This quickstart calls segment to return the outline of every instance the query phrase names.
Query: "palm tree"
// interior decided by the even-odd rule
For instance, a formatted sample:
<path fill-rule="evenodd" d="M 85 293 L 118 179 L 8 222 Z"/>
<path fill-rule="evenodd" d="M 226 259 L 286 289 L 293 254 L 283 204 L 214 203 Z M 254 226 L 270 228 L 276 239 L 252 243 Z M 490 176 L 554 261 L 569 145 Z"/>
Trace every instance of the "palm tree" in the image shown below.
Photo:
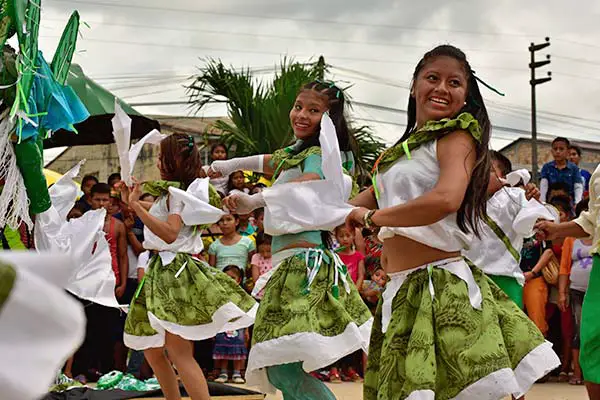
<path fill-rule="evenodd" d="M 235 151 L 236 157 L 254 154 L 269 154 L 291 143 L 293 139 L 293 133 L 289 121 L 289 112 L 293 105 L 299 89 L 306 83 L 322 77 L 328 68 L 321 57 L 317 63 L 300 63 L 284 58 L 281 63 L 272 82 L 259 81 L 253 77 L 252 72 L 248 67 L 238 71 L 233 66 L 227 67 L 220 60 L 208 59 L 188 88 L 192 108 L 197 112 L 208 104 L 221 103 L 226 104 L 230 121 L 218 120 L 213 126 L 222 131 L 222 140 Z M 352 129 L 356 139 L 359 171 L 363 172 L 368 170 L 384 146 L 381 139 L 373 135 L 367 126 Z"/>

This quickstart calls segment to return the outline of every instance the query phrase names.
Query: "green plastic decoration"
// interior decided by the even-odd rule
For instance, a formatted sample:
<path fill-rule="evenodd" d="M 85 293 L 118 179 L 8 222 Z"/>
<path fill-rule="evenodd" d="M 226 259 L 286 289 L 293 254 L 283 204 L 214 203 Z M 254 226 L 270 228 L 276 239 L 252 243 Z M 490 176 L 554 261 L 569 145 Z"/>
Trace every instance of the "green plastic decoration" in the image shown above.
<path fill-rule="evenodd" d="M 22 175 L 30 202 L 30 213 L 37 214 L 44 212 L 50 208 L 51 202 L 47 187 L 46 179 L 43 173 L 43 135 L 38 135 L 36 140 L 31 139 L 25 140 L 20 143 L 15 144 L 15 152 L 17 163 Z"/>
<path fill-rule="evenodd" d="M 12 117 L 20 109 L 28 113 L 29 111 L 28 103 L 36 69 L 36 62 L 38 54 L 38 39 L 41 5 L 40 0 L 30 0 L 27 5 L 24 16 L 25 32 L 20 34 L 19 28 L 17 28 L 17 35 L 19 36 L 20 54 L 18 66 L 20 75 L 20 78 L 17 84 L 17 100 L 11 112 Z M 20 19 L 21 14 L 19 6 L 23 0 L 14 0 L 15 9 L 19 11 L 14 19 L 17 26 L 24 20 Z M 17 132 L 20 137 L 20 130 L 18 126 Z"/>
<path fill-rule="evenodd" d="M 80 23 L 80 18 L 79 13 L 75 10 L 72 14 L 64 30 L 59 43 L 53 57 L 51 64 L 51 68 L 56 81 L 62 85 L 66 83 L 70 66 L 76 46 Z"/>

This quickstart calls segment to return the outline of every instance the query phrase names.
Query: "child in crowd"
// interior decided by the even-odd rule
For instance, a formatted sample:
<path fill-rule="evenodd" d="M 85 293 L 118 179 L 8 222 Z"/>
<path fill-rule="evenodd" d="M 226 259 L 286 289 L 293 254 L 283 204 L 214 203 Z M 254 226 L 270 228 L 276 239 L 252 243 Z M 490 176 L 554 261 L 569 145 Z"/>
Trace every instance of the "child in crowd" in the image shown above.
<path fill-rule="evenodd" d="M 93 186 L 99 183 L 99 179 L 91 175 L 87 175 L 82 178 L 81 189 L 85 195 L 77 201 L 76 206 L 84 213 L 92 209 L 91 200 L 91 190 Z"/>
<path fill-rule="evenodd" d="M 264 233 L 257 234 L 256 242 L 258 253 L 253 255 L 251 260 L 252 274 L 252 279 L 253 283 L 256 283 L 260 276 L 264 275 L 272 269 L 272 262 L 271 245 L 272 237 Z M 264 288 L 254 297 L 261 300 L 264 293 Z"/>
<path fill-rule="evenodd" d="M 229 194 L 234 194 L 239 192 L 248 194 L 249 192 L 248 188 L 246 187 L 244 171 L 238 170 L 229 175 L 228 183 L 227 186 Z"/>
<path fill-rule="evenodd" d="M 387 282 L 387 275 L 384 269 L 379 265 L 371 275 L 371 280 L 365 280 L 361 289 L 361 294 L 366 303 L 374 314 L 378 302 Z"/>
<path fill-rule="evenodd" d="M 228 381 L 228 362 L 233 361 L 233 373 L 231 379 L 231 383 L 242 384 L 246 383 L 240 372 L 243 368 L 248 355 L 247 344 L 249 341 L 249 336 L 248 329 L 239 329 L 235 331 L 229 331 L 217 334 L 215 340 L 215 344 L 213 352 L 213 358 L 215 361 L 215 367 L 220 369 L 220 375 L 214 381 L 218 383 L 224 383 Z M 237 265 L 228 265 L 222 271 L 236 281 L 239 286 L 242 282 L 242 271 Z"/>
<path fill-rule="evenodd" d="M 354 231 L 351 231 L 344 225 L 337 227 L 334 232 L 336 239 L 341 247 L 337 251 L 337 253 L 346 266 L 349 274 L 359 291 L 362 287 L 365 275 L 364 255 L 355 250 L 355 235 Z"/>
<path fill-rule="evenodd" d="M 572 198 L 569 194 L 569 188 L 567 184 L 562 182 L 556 182 L 549 185 L 547 199 L 547 203 L 551 203 L 552 199 L 557 196 L 566 197 L 572 200 Z"/>
<path fill-rule="evenodd" d="M 111 189 L 115 188 L 116 184 L 120 182 L 121 181 L 121 177 L 120 173 L 116 172 L 118 173 L 113 173 L 108 177 L 107 182 Z"/>
<path fill-rule="evenodd" d="M 252 237 L 250 238 L 255 239 L 254 235 L 258 229 L 253 225 L 251 220 L 253 216 L 253 213 L 249 213 L 247 214 L 238 214 L 239 222 L 238 228 L 238 232 L 243 236 Z"/>
<path fill-rule="evenodd" d="M 264 208 L 259 208 L 254 211 L 254 218 L 256 225 L 257 234 L 263 233 L 264 231 Z"/>
<path fill-rule="evenodd" d="M 570 143 L 568 139 L 561 137 L 556 137 L 552 143 L 552 154 L 554 161 L 548 162 L 542 166 L 540 187 L 541 193 L 541 199 L 544 203 L 549 200 L 548 193 L 549 187 L 554 183 L 559 182 L 566 183 L 568 190 L 568 195 L 574 200 L 576 204 L 580 202 L 582 198 L 584 187 L 584 182 L 579 169 L 576 165 L 568 160 Z"/>
<path fill-rule="evenodd" d="M 584 296 L 587 290 L 591 270 L 593 261 L 591 254 L 592 246 L 592 239 L 577 239 L 573 237 L 569 237 L 564 240 L 563 244 L 559 280 L 559 289 L 558 306 L 561 312 L 565 312 L 570 308 L 572 312 L 574 327 L 572 342 L 573 375 L 569 378 L 569 383 L 573 385 L 583 385 L 583 378 L 581 368 L 579 363 L 580 347 L 580 342 L 581 312 Z M 587 211 L 589 202 L 588 200 L 584 200 L 576 206 L 576 213 L 578 218 L 582 211 Z"/>
<path fill-rule="evenodd" d="M 239 217 L 235 214 L 226 214 L 219 220 L 218 224 L 223 236 L 215 241 L 211 244 L 208 251 L 209 257 L 209 264 L 223 271 L 227 265 L 236 265 L 244 272 L 247 265 L 256 251 L 256 247 L 254 241 L 247 237 L 240 235 L 237 230 L 239 225 Z"/>
<path fill-rule="evenodd" d="M 212 161 L 223 160 L 227 160 L 228 156 L 228 149 L 226 145 L 222 143 L 216 143 L 211 146 L 211 157 Z M 210 181 L 211 185 L 223 196 L 228 195 L 228 186 L 229 176 L 224 176 L 216 178 L 211 178 Z M 208 165 L 202 168 L 204 172 L 208 171 L 209 167 Z"/>

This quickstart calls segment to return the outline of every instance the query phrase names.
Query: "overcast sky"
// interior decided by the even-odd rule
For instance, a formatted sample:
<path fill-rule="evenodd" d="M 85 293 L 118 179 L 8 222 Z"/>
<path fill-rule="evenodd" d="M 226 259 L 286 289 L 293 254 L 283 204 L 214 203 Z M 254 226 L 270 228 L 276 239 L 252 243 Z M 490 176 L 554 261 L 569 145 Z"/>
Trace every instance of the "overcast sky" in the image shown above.
<path fill-rule="evenodd" d="M 538 87 L 538 130 L 549 135 L 600 141 L 600 1 L 528 0 L 399 1 L 381 0 L 169 0 L 42 0 L 41 47 L 50 60 L 69 13 L 76 8 L 89 27 L 82 26 L 75 62 L 79 63 L 87 74 L 130 103 L 164 102 L 185 100 L 184 84 L 204 57 L 218 58 L 237 67 L 247 66 L 258 69 L 264 78 L 269 78 L 268 70 L 286 55 L 304 62 L 322 55 L 332 67 L 330 78 L 354 84 L 349 93 L 356 102 L 405 110 L 412 71 L 423 53 L 438 44 L 450 43 L 464 49 L 476 74 L 507 95 L 501 97 L 486 89 L 481 88 L 494 126 L 492 146 L 498 149 L 518 136 L 509 129 L 530 131 L 529 42 L 541 43 L 549 35 L 552 45 L 537 55 L 539 61 L 552 54 L 552 65 L 540 69 L 538 76 L 545 76 L 547 69 L 552 71 L 553 80 Z M 390 142 L 401 136 L 406 115 L 400 111 L 388 111 L 366 106 L 356 106 L 351 115 L 362 123 L 371 125 L 378 135 Z M 138 110 L 146 114 L 189 115 L 189 110 L 182 106 L 138 106 Z M 206 110 L 206 115 L 224 115 L 224 109 Z"/>

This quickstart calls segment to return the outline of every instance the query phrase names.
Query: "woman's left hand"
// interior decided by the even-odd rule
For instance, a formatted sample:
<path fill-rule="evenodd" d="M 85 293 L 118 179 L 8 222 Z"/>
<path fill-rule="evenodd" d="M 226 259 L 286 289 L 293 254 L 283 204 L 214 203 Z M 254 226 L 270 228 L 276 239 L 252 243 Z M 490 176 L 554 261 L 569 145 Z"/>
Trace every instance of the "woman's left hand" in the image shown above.
<path fill-rule="evenodd" d="M 134 183 L 133 189 L 131 190 L 130 191 L 128 199 L 129 203 L 131 204 L 131 203 L 139 201 L 139 200 L 143 193 L 142 194 L 141 182 L 137 181 L 133 176 L 132 179 Z"/>
<path fill-rule="evenodd" d="M 528 183 L 525 187 L 526 195 L 526 199 L 529 200 L 533 198 L 534 199 L 539 201 L 541 196 L 541 192 L 540 191 L 534 183 Z"/>
<path fill-rule="evenodd" d="M 364 218 L 366 213 L 370 211 L 366 208 L 361 207 L 359 208 L 354 208 L 351 212 L 347 217 L 345 223 L 347 228 L 353 233 L 355 228 L 360 228 L 364 226 Z"/>
<path fill-rule="evenodd" d="M 115 184 L 115 188 L 119 191 L 121 200 L 126 204 L 129 204 L 129 200 L 130 192 L 129 188 L 125 182 L 123 181 L 119 181 L 119 182 Z"/>

